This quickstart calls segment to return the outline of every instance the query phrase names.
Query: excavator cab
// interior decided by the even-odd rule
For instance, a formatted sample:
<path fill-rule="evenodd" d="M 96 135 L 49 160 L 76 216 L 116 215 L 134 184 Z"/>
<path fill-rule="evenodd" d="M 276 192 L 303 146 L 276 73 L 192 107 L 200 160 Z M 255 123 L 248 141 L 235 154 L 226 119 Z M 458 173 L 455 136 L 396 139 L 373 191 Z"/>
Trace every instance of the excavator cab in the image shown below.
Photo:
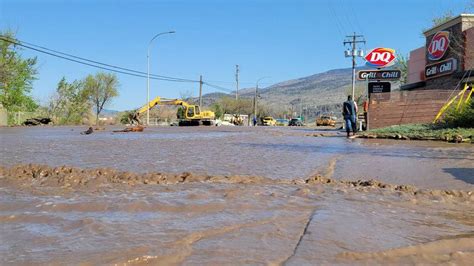
<path fill-rule="evenodd" d="M 199 117 L 200 115 L 200 111 L 199 106 L 188 106 L 186 112 L 186 118 L 191 119 L 195 118 L 195 116 Z"/>

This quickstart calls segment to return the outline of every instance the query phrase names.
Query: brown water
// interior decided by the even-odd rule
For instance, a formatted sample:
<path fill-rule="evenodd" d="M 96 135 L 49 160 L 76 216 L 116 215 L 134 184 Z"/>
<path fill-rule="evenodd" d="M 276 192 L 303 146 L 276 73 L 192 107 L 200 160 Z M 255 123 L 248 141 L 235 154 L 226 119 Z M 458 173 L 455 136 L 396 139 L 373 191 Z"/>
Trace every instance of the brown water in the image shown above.
<path fill-rule="evenodd" d="M 66 165 L 87 168 L 109 167 L 126 171 L 141 172 L 158 171 L 180 173 L 186 171 L 196 173 L 215 175 L 241 175 L 262 176 L 272 178 L 302 178 L 318 171 L 328 177 L 352 179 L 374 179 L 397 184 L 411 184 L 424 188 L 474 188 L 474 146 L 470 144 L 452 144 L 440 142 L 377 140 L 357 139 L 348 141 L 345 137 L 319 138 L 305 136 L 313 131 L 308 129 L 227 127 L 186 127 L 150 128 L 141 133 L 112 133 L 112 127 L 107 131 L 97 131 L 87 136 L 78 134 L 85 128 L 47 127 L 19 128 L 0 128 L 1 145 L 0 150 L 2 165 L 14 165 L 20 163 L 40 163 L 52 166 Z M 334 167 L 328 169 L 328 164 Z"/>
<path fill-rule="evenodd" d="M 138 173 L 151 172 L 178 173 L 188 171 L 195 174 L 179 179 L 180 175 L 137 175 L 111 172 L 104 169 L 87 171 L 19 166 L 18 171 L 0 170 L 0 264 L 124 264 L 232 264 L 278 264 L 303 265 L 307 264 L 442 263 L 469 264 L 474 258 L 474 227 L 473 188 L 474 146 L 427 142 L 399 142 L 379 140 L 347 140 L 343 137 L 323 138 L 308 137 L 309 130 L 268 128 L 153 128 L 141 133 L 125 133 L 97 132 L 88 136 L 79 135 L 80 128 L 0 128 L 1 145 L 0 154 L 1 164 L 9 167 L 22 163 L 40 163 L 52 166 L 69 165 L 84 168 L 106 167 Z M 395 186 L 360 186 L 321 179 L 313 185 L 303 180 L 316 173 L 339 180 L 376 179 Z M 424 190 L 411 188 L 395 189 L 398 184 L 412 184 Z M 157 185 L 164 177 L 169 185 Z M 177 179 L 191 181 L 172 185 Z M 85 179 L 89 181 L 81 184 L 73 182 Z"/>

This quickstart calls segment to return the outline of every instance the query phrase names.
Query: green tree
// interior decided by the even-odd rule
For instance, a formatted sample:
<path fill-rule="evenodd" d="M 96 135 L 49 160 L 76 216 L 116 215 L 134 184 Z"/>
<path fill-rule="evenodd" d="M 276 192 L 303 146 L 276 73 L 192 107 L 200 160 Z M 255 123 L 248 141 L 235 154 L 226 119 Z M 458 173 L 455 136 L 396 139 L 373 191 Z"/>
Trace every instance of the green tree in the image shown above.
<path fill-rule="evenodd" d="M 218 104 L 222 107 L 222 111 L 223 113 L 232 114 L 252 114 L 253 112 L 253 100 L 251 99 L 240 98 L 237 100 L 233 99 L 235 98 L 227 97 L 223 97 L 218 100 Z"/>
<path fill-rule="evenodd" d="M 177 110 L 176 117 L 179 119 L 184 119 L 185 117 L 185 110 L 184 108 L 180 106 Z"/>
<path fill-rule="evenodd" d="M 211 112 L 212 110 L 215 114 L 216 119 L 217 118 L 221 118 L 223 115 L 223 111 L 221 105 L 217 102 L 214 103 L 210 106 Z"/>
<path fill-rule="evenodd" d="M 431 19 L 431 24 L 429 28 L 423 28 L 422 31 L 423 32 L 440 25 L 454 18 L 453 12 L 448 10 L 445 13 Z"/>
<path fill-rule="evenodd" d="M 39 106 L 30 95 L 32 88 L 32 83 L 35 79 L 36 71 L 35 66 L 37 62 L 37 58 L 29 58 L 23 59 L 20 54 L 14 35 L 11 31 L 1 32 L 0 30 L 0 103 L 9 111 L 33 111 Z"/>
<path fill-rule="evenodd" d="M 401 75 L 400 82 L 402 85 L 407 83 L 408 73 L 407 57 L 401 54 L 397 54 L 397 63 L 398 67 L 401 72 Z"/>
<path fill-rule="evenodd" d="M 83 120 L 90 112 L 90 105 L 88 101 L 88 94 L 84 87 L 84 83 L 76 80 L 69 84 L 64 77 L 63 77 L 58 84 L 55 94 L 50 99 L 48 106 L 48 114 L 59 124 L 80 124 Z"/>
<path fill-rule="evenodd" d="M 450 11 L 446 11 L 445 13 L 437 17 L 434 17 L 432 20 L 432 27 L 435 27 L 444 23 L 454 18 L 454 16 L 452 12 Z"/>
<path fill-rule="evenodd" d="M 119 117 L 121 125 L 122 124 L 130 124 L 131 122 L 130 117 L 136 112 L 133 110 L 129 111 L 124 111 L 118 114 L 117 117 Z"/>
<path fill-rule="evenodd" d="M 119 95 L 118 90 L 119 83 L 117 78 L 115 74 L 112 74 L 100 72 L 98 74 L 92 75 L 87 76 L 84 81 L 86 93 L 87 93 L 89 101 L 90 101 L 94 108 L 96 113 L 96 124 L 99 125 L 99 115 L 105 106 L 111 102 L 111 100 Z"/>

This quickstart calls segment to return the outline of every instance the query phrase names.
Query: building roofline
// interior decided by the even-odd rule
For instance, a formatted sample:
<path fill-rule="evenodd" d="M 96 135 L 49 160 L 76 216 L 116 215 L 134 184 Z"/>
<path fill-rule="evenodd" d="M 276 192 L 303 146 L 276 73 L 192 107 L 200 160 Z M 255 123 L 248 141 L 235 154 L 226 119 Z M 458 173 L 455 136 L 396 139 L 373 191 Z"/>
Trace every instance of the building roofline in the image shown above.
<path fill-rule="evenodd" d="M 470 21 L 474 23 L 474 14 L 460 14 L 460 15 L 453 18 L 435 27 L 433 27 L 423 32 L 423 33 L 426 37 L 432 35 L 441 30 L 445 28 L 448 28 L 464 21 Z M 462 29 L 463 31 L 467 29 Z"/>

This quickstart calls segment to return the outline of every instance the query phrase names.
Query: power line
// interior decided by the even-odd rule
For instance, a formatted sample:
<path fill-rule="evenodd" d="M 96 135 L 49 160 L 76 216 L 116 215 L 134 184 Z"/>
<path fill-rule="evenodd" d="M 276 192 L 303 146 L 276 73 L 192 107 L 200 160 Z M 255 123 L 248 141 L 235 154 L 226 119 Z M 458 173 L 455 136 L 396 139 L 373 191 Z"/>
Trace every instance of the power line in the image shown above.
<path fill-rule="evenodd" d="M 62 59 L 89 66 L 122 74 L 133 76 L 146 78 L 147 73 L 117 66 L 111 65 L 88 59 L 57 51 L 43 47 L 18 40 L 19 39 L 14 40 L 10 38 L 0 35 L 0 39 L 31 50 L 57 57 Z M 199 80 L 194 80 L 179 78 L 164 76 L 160 75 L 150 74 L 151 79 L 166 81 L 175 82 L 182 82 L 199 83 Z M 104 66 L 106 67 L 101 67 L 100 65 Z"/>
<path fill-rule="evenodd" d="M 345 28 L 344 30 L 342 23 L 341 24 L 336 13 L 334 9 L 331 4 L 331 1 L 329 1 L 328 4 L 329 8 L 333 15 L 332 18 L 334 18 L 336 23 L 335 23 L 340 34 L 341 35 L 343 35 L 343 32 L 345 32 Z"/>
<path fill-rule="evenodd" d="M 223 91 L 225 91 L 229 93 L 232 93 L 233 91 L 229 89 L 213 84 L 211 84 L 207 82 L 203 82 L 203 84 L 213 88 L 216 89 Z"/>
<path fill-rule="evenodd" d="M 0 35 L 0 39 L 7 42 L 38 52 L 52 56 L 69 61 L 109 71 L 126 75 L 138 77 L 143 78 L 147 78 L 147 73 L 131 69 L 113 65 L 104 63 L 62 52 L 45 47 L 23 41 L 16 39 L 9 38 L 8 36 Z M 172 77 L 154 74 L 150 74 L 150 79 L 174 82 L 199 83 L 202 81 L 189 79 Z M 204 84 L 212 88 L 230 93 L 234 92 L 234 91 L 217 85 L 206 82 L 201 82 Z M 234 84 L 236 82 L 217 81 L 213 81 L 220 83 L 230 83 Z M 248 82 L 249 85 L 254 83 Z"/>
<path fill-rule="evenodd" d="M 235 81 L 227 81 L 211 80 L 207 80 L 210 82 L 215 83 L 230 84 L 234 85 L 235 83 Z M 239 80 L 239 84 L 244 84 L 255 85 L 255 82 L 251 82 L 245 81 L 246 82 L 240 81 Z M 275 83 L 265 82 L 261 82 L 258 84 L 265 84 L 270 85 Z"/>
<path fill-rule="evenodd" d="M 131 72 L 144 75 L 148 74 L 145 72 L 135 70 L 104 63 L 77 56 L 54 50 L 48 48 L 33 44 L 23 41 L 20 42 L 27 44 L 31 46 L 40 48 L 45 50 L 64 55 L 74 58 L 101 65 L 114 68 L 120 69 L 122 70 Z M 166 76 L 154 74 L 149 75 L 158 78 L 162 78 L 160 79 L 170 81 L 189 82 L 200 82 L 196 80 L 195 80 Z"/>
<path fill-rule="evenodd" d="M 349 2 L 348 4 L 352 12 L 353 15 L 354 13 L 355 22 L 357 23 L 355 23 L 360 32 L 363 33 L 364 31 L 359 22 L 358 16 L 353 7 L 352 2 L 353 1 L 347 1 Z"/>
<path fill-rule="evenodd" d="M 343 13 L 343 17 L 344 17 L 350 30 L 354 32 L 355 31 L 356 31 L 354 24 L 349 14 L 351 13 L 347 11 L 346 6 L 343 0 L 341 0 L 340 5 L 340 9 Z"/>

